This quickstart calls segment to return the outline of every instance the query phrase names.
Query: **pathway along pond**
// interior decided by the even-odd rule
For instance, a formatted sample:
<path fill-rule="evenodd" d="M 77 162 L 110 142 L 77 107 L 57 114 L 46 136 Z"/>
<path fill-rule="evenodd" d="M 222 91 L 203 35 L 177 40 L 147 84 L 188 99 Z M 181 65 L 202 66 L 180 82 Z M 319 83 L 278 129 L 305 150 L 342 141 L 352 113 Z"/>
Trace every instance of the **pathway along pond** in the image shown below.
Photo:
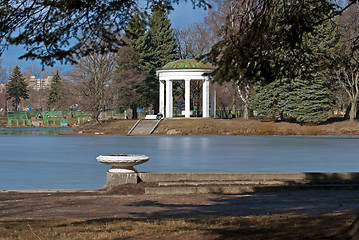
<path fill-rule="evenodd" d="M 152 172 L 359 172 L 359 138 L 317 137 L 267 137 L 233 136 L 111 136 L 36 135 L 0 135 L 0 190 L 29 189 L 95 189 L 102 188 L 106 182 L 106 171 L 110 167 L 96 162 L 96 156 L 107 154 L 143 154 L 149 156 L 150 160 L 146 163 L 135 168 L 139 171 Z"/>

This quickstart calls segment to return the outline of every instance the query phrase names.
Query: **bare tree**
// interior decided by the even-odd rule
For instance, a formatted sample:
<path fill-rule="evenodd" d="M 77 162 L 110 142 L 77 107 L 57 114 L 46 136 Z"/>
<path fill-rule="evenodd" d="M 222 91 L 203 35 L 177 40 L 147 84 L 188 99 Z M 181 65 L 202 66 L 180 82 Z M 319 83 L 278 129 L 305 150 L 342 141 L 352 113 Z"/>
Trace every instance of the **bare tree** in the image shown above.
<path fill-rule="evenodd" d="M 51 68 L 42 68 L 38 66 L 38 65 L 34 63 L 34 64 L 28 66 L 25 71 L 24 73 L 25 77 L 32 76 L 36 76 L 34 77 L 39 78 L 43 79 L 50 75 L 54 74 L 56 70 L 55 70 Z"/>
<path fill-rule="evenodd" d="M 229 110 L 232 110 L 232 114 L 235 114 L 235 103 L 239 101 L 238 96 L 238 91 L 237 87 L 234 83 L 230 82 L 225 82 L 220 85 L 217 84 L 213 84 L 213 87 L 215 87 L 217 95 L 216 101 L 218 110 L 226 110 L 226 114 L 227 114 Z M 221 114 L 224 118 L 230 117 L 230 115 L 225 115 Z"/>
<path fill-rule="evenodd" d="M 212 35 L 217 36 L 215 40 L 217 42 L 223 38 L 233 38 L 234 35 L 238 33 L 241 28 L 244 29 L 253 22 L 256 5 L 255 1 L 250 0 L 248 1 L 242 0 L 238 1 L 232 0 L 212 0 L 212 5 L 217 7 L 211 9 L 206 19 L 207 25 L 211 27 L 212 31 L 216 33 Z M 243 118 L 248 120 L 249 114 L 249 100 L 251 91 L 253 86 L 252 81 L 243 81 L 244 76 L 241 74 L 237 75 L 230 80 L 236 83 L 239 96 L 243 103 Z"/>
<path fill-rule="evenodd" d="M 241 100 L 242 100 L 243 104 L 243 118 L 245 119 L 249 119 L 249 103 L 250 93 L 253 87 L 248 84 L 243 87 L 237 86 L 239 95 Z"/>
<path fill-rule="evenodd" d="M 353 6 L 345 12 L 339 19 L 339 24 L 343 45 L 340 51 L 339 56 L 340 61 L 335 73 L 336 79 L 341 87 L 345 90 L 349 98 L 350 103 L 350 109 L 349 116 L 351 122 L 356 118 L 358 105 L 357 104 L 359 96 L 359 50 L 357 47 L 357 38 L 355 37 L 359 35 L 358 25 L 359 27 L 359 18 L 358 7 Z"/>
<path fill-rule="evenodd" d="M 97 121 L 101 111 L 104 111 L 112 100 L 112 96 L 107 95 L 111 86 L 113 79 L 115 64 L 115 54 L 111 53 L 103 54 L 104 55 L 93 53 L 86 57 L 80 59 L 79 63 L 74 67 L 69 75 L 77 84 L 80 96 L 79 97 L 79 101 L 83 109 L 91 112 L 93 119 Z"/>
<path fill-rule="evenodd" d="M 349 116 L 351 122 L 355 119 L 357 111 L 357 105 L 359 94 L 359 71 L 358 66 L 354 67 L 355 66 L 347 67 L 343 66 L 338 70 L 336 71 L 337 77 L 337 79 L 340 84 L 344 89 L 348 95 L 350 100 L 350 104 L 351 104 Z"/>
<path fill-rule="evenodd" d="M 209 28 L 210 27 L 203 22 L 201 23 L 195 23 L 190 25 L 185 28 L 176 30 L 175 34 L 178 41 L 178 51 L 180 59 L 187 59 L 185 58 L 197 59 L 201 58 L 210 51 L 212 46 L 214 43 L 213 31 Z"/>

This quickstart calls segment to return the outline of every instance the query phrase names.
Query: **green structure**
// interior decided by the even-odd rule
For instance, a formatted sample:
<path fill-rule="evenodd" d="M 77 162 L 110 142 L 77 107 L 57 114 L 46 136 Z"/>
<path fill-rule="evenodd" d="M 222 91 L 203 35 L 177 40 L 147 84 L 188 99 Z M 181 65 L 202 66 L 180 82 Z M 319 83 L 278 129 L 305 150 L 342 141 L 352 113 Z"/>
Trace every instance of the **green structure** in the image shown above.
<path fill-rule="evenodd" d="M 8 126 L 10 127 L 15 126 L 19 126 L 19 124 L 22 124 L 22 126 L 31 126 L 31 121 L 28 117 L 26 112 L 7 112 L 7 116 Z"/>
<path fill-rule="evenodd" d="M 92 121 L 91 113 L 89 112 L 83 112 L 75 111 L 77 112 L 73 112 L 73 117 L 77 118 L 78 124 L 79 125 L 83 124 L 87 122 Z"/>
<path fill-rule="evenodd" d="M 62 112 L 60 111 L 44 111 L 42 115 L 43 119 L 44 126 L 57 125 L 63 126 L 67 126 L 67 121 L 63 116 Z"/>
<path fill-rule="evenodd" d="M 163 70 L 169 70 L 188 69 L 213 69 L 213 66 L 208 63 L 204 63 L 200 61 L 198 61 L 194 59 L 180 59 L 182 60 L 178 60 L 170 62 L 165 65 L 160 69 Z"/>
<path fill-rule="evenodd" d="M 92 121 L 92 117 L 90 116 L 84 116 L 76 118 L 78 119 L 78 124 L 80 125 L 85 123 L 88 122 Z"/>

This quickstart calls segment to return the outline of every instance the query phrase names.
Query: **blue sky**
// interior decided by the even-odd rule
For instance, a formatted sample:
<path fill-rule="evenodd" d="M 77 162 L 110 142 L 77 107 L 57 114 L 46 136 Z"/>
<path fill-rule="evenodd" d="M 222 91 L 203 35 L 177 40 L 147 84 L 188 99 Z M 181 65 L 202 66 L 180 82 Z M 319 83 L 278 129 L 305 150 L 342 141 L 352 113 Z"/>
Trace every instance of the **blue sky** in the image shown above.
<path fill-rule="evenodd" d="M 206 14 L 206 10 L 200 9 L 199 8 L 193 9 L 191 1 L 186 2 L 182 1 L 179 5 L 174 5 L 175 10 L 170 13 L 169 18 L 171 19 L 173 28 L 178 28 L 185 27 L 192 23 L 198 22 L 203 20 Z M 2 66 L 8 69 L 18 64 L 22 69 L 23 72 L 27 66 L 35 64 L 41 68 L 40 61 L 31 61 L 19 60 L 18 57 L 24 52 L 23 47 L 19 46 L 17 47 L 11 47 L 6 51 L 5 51 L 1 57 L 3 61 L 2 62 Z M 72 67 L 70 66 L 62 66 L 62 68 L 69 69 Z"/>

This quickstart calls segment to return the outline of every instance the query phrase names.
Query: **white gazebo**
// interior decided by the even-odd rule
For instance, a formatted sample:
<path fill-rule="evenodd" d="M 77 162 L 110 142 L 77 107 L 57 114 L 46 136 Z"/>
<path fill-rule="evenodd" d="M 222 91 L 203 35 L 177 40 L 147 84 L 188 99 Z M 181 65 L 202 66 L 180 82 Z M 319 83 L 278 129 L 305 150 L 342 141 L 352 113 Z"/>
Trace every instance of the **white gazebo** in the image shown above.
<path fill-rule="evenodd" d="M 184 114 L 186 118 L 189 118 L 191 114 L 190 105 L 190 81 L 194 80 L 198 80 L 203 81 L 203 104 L 202 102 L 203 109 L 202 118 L 209 118 L 209 82 L 210 78 L 208 74 L 212 72 L 213 68 L 210 64 L 206 64 L 192 59 L 185 59 L 171 62 L 167 64 L 156 72 L 159 78 L 160 87 L 159 106 L 160 113 L 164 113 L 165 118 L 169 118 L 173 117 L 173 81 L 185 81 L 185 109 Z M 166 99 L 165 96 L 165 88 L 166 90 Z"/>

